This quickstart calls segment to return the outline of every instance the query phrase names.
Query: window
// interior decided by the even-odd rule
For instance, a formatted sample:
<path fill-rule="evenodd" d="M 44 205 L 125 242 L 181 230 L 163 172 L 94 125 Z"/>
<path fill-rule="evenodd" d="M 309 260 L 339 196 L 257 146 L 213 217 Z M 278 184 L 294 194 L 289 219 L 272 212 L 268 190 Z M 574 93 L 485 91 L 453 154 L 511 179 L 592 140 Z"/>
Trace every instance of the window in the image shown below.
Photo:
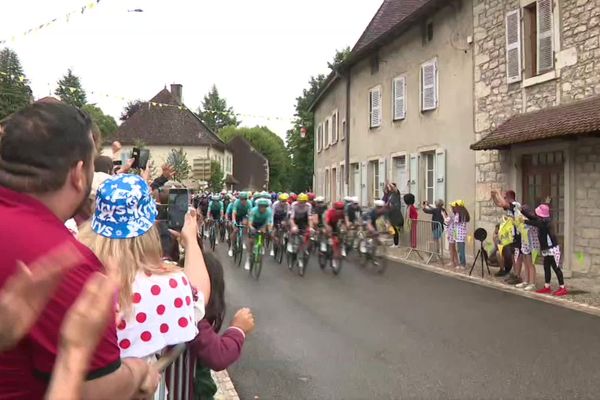
<path fill-rule="evenodd" d="M 429 203 L 434 204 L 435 200 L 435 154 L 434 152 L 424 153 L 425 182 L 425 198 Z"/>
<path fill-rule="evenodd" d="M 332 144 L 334 144 L 338 142 L 338 111 L 336 110 L 333 114 L 331 118 L 332 122 Z"/>
<path fill-rule="evenodd" d="M 325 171 L 324 184 L 324 190 L 323 194 L 326 199 L 328 199 L 330 198 L 329 194 L 330 186 L 330 172 L 327 168 Z"/>
<path fill-rule="evenodd" d="M 428 21 L 423 27 L 423 42 L 424 44 L 432 41 L 433 40 L 434 32 L 434 26 L 432 21 Z"/>
<path fill-rule="evenodd" d="M 341 140 L 343 141 L 345 139 L 346 135 L 346 121 L 344 120 L 342 121 L 341 134 Z"/>
<path fill-rule="evenodd" d="M 323 146 L 323 125 L 322 123 L 318 125 L 317 140 L 317 151 L 319 152 L 322 150 Z"/>
<path fill-rule="evenodd" d="M 328 148 L 330 144 L 329 137 L 329 132 L 330 122 L 328 118 L 325 122 L 324 133 L 324 147 L 327 148 Z"/>
<path fill-rule="evenodd" d="M 342 198 L 346 196 L 345 190 L 345 186 L 344 184 L 346 179 L 345 174 L 345 166 L 343 163 L 340 167 L 339 187 L 339 193 Z"/>
<path fill-rule="evenodd" d="M 408 184 L 409 179 L 406 156 L 398 156 L 393 158 L 392 163 L 393 167 L 392 174 L 392 182 L 396 183 L 397 186 L 401 193 L 407 193 L 411 191 Z"/>
<path fill-rule="evenodd" d="M 371 74 L 375 74 L 379 72 L 379 58 L 376 54 L 376 56 L 374 56 L 370 59 L 371 73 Z"/>
<path fill-rule="evenodd" d="M 381 111 L 381 87 L 375 87 L 369 91 L 369 112 L 370 128 L 380 127 L 382 118 Z"/>
<path fill-rule="evenodd" d="M 505 24 L 506 28 L 506 44 L 507 48 L 506 52 L 507 64 L 506 68 L 507 74 L 507 80 L 508 84 L 520 81 L 522 79 L 521 52 L 521 35 L 520 14 L 519 10 L 510 11 L 506 16 L 506 20 Z"/>
<path fill-rule="evenodd" d="M 393 115 L 394 121 L 401 120 L 405 118 L 406 110 L 406 105 L 405 101 L 406 95 L 406 80 L 404 76 L 401 76 L 394 79 L 393 82 L 392 92 L 393 94 Z"/>
<path fill-rule="evenodd" d="M 380 175 L 379 166 L 379 160 L 371 161 L 369 163 L 370 176 L 369 178 L 370 184 L 370 190 L 371 200 L 375 200 L 380 198 L 379 187 L 379 173 Z"/>
<path fill-rule="evenodd" d="M 350 165 L 350 193 L 354 196 L 360 196 L 360 164 L 358 163 L 354 163 Z"/>
<path fill-rule="evenodd" d="M 427 111 L 436 109 L 438 104 L 438 98 L 437 59 L 434 59 L 421 65 L 421 87 L 422 107 L 422 111 Z"/>

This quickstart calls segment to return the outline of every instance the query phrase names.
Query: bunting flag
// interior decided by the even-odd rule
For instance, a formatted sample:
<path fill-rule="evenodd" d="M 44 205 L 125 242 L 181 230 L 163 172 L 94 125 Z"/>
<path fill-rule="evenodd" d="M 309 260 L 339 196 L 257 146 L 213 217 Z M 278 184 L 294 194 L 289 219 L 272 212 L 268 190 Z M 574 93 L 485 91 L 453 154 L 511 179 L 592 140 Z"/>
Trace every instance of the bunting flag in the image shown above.
<path fill-rule="evenodd" d="M 94 0 L 73 11 L 69 12 L 61 17 L 55 18 L 47 22 L 31 28 L 17 35 L 13 35 L 6 39 L 0 41 L 0 45 L 4 45 L 8 42 L 14 42 L 17 38 L 29 35 L 56 23 L 64 21 L 65 22 L 70 22 L 71 18 L 78 15 L 83 15 L 86 11 L 94 9 L 100 2 L 102 0 Z"/>

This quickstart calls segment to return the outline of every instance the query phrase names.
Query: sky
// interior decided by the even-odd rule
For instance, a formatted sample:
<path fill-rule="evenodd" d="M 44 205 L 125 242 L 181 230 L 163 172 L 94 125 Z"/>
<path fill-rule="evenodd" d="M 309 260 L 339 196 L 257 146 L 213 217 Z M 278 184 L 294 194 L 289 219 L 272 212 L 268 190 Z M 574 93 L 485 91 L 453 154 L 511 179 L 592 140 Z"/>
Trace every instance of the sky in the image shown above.
<path fill-rule="evenodd" d="M 54 93 L 57 81 L 71 68 L 80 78 L 90 103 L 95 103 L 117 120 L 128 100 L 148 100 L 164 87 L 174 83 L 182 84 L 184 104 L 194 111 L 214 83 L 220 93 L 241 117 L 243 126 L 265 125 L 282 137 L 292 124 L 295 101 L 313 75 L 329 73 L 327 65 L 338 49 L 354 45 L 380 5 L 382 0 L 148 0 L 101 0 L 97 6 L 83 14 L 77 12 L 67 22 L 64 15 L 96 0 L 21 0 L 0 2 L 0 40 L 9 39 L 7 46 L 17 52 L 36 99 Z M 58 17 L 57 23 L 27 35 L 21 33 Z M 127 11 L 142 8 L 141 13 Z"/>

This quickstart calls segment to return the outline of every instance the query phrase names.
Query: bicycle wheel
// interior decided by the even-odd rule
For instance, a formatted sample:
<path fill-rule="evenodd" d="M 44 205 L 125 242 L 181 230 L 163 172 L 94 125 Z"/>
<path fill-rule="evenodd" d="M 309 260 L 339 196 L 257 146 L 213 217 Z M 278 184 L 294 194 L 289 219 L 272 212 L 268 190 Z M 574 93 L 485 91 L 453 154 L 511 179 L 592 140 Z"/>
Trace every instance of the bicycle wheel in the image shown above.
<path fill-rule="evenodd" d="M 276 251 L 276 255 L 275 260 L 280 264 L 281 264 L 283 260 L 283 255 L 285 251 L 286 253 L 286 248 L 282 237 L 279 238 L 279 243 L 276 248 L 275 251 Z"/>
<path fill-rule="evenodd" d="M 342 268 L 343 258 L 344 257 L 332 257 L 331 260 L 330 264 L 333 272 L 335 276 L 339 275 L 340 272 Z"/>
<path fill-rule="evenodd" d="M 214 224 L 212 224 L 209 233 L 209 237 L 211 249 L 213 251 L 215 251 L 216 241 L 216 229 Z"/>
<path fill-rule="evenodd" d="M 327 264 L 328 259 L 327 254 L 321 251 L 319 251 L 318 259 L 319 265 L 319 267 L 322 269 L 320 270 L 324 270 Z"/>
<path fill-rule="evenodd" d="M 262 269 L 262 249 L 260 249 L 260 251 L 255 254 L 255 259 L 251 266 L 251 275 L 257 280 L 259 279 Z"/>

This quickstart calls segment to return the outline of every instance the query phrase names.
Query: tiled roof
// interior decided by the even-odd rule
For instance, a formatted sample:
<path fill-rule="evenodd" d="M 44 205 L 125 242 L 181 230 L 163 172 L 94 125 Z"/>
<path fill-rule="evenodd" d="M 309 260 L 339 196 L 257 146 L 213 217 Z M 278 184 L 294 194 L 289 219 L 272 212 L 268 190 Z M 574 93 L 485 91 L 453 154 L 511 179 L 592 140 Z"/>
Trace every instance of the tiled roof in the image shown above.
<path fill-rule="evenodd" d="M 150 105 L 146 103 L 135 113 L 131 117 L 121 124 L 115 134 L 115 139 L 124 144 L 133 144 L 138 141 L 142 141 L 146 145 L 195 146 L 211 146 L 219 148 L 225 148 L 225 143 L 203 123 L 193 112 L 186 108 L 182 110 L 179 103 L 173 95 L 165 88 L 149 101 L 164 105 L 162 106 Z"/>
<path fill-rule="evenodd" d="M 352 53 L 357 54 L 361 53 L 377 45 L 380 41 L 393 32 L 398 28 L 411 20 L 411 17 L 415 16 L 425 6 L 435 2 L 435 0 L 385 0 L 353 48 Z"/>
<path fill-rule="evenodd" d="M 510 118 L 481 140 L 470 147 L 474 150 L 488 150 L 502 148 L 510 145 L 546 139 L 587 134 L 600 134 L 600 95 L 591 98 L 523 114 L 518 114 Z"/>

